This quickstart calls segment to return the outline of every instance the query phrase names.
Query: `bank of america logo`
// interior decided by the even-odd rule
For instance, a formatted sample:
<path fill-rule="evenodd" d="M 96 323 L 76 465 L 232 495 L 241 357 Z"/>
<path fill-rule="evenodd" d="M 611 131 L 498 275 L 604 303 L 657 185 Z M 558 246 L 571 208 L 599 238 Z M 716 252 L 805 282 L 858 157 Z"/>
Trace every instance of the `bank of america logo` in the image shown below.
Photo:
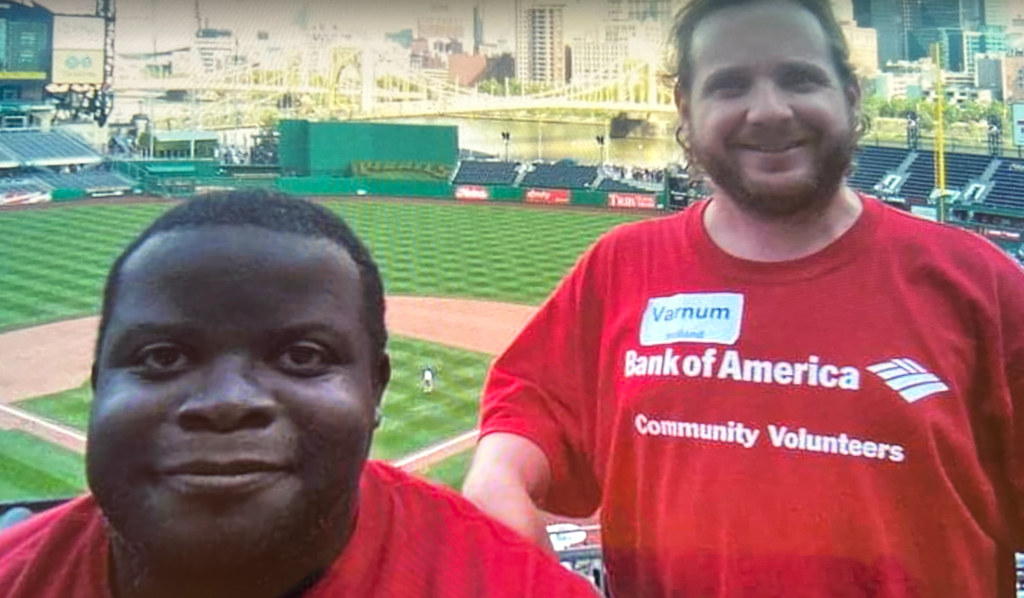
<path fill-rule="evenodd" d="M 938 393 L 948 391 L 949 387 L 918 363 L 908 358 L 898 358 L 868 367 L 867 369 L 882 379 L 893 390 L 910 404 Z"/>

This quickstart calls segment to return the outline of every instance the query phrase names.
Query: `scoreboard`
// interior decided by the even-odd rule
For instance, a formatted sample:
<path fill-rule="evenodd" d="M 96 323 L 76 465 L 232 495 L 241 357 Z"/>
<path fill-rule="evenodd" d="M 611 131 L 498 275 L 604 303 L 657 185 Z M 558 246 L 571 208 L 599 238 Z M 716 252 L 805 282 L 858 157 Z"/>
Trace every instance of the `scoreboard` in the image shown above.
<path fill-rule="evenodd" d="M 48 81 L 50 73 L 51 55 L 52 13 L 40 6 L 31 6 L 9 3 L 0 3 L 0 80 L 19 81 Z"/>

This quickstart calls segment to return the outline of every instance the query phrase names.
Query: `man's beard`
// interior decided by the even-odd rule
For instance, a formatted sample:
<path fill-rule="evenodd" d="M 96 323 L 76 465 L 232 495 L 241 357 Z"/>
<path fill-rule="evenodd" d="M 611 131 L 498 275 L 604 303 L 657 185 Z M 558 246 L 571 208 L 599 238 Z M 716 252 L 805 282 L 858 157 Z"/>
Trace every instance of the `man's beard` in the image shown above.
<path fill-rule="evenodd" d="M 824 208 L 834 198 L 850 168 L 856 149 L 857 135 L 851 130 L 848 135 L 836 142 L 820 148 L 819 154 L 813 158 L 811 176 L 795 185 L 787 185 L 785 189 L 757 189 L 746 177 L 735 159 L 713 154 L 702 149 L 699 144 L 691 143 L 694 159 L 708 174 L 715 185 L 721 189 L 746 212 L 764 219 L 774 219 L 791 217 L 798 214 L 812 213 Z"/>

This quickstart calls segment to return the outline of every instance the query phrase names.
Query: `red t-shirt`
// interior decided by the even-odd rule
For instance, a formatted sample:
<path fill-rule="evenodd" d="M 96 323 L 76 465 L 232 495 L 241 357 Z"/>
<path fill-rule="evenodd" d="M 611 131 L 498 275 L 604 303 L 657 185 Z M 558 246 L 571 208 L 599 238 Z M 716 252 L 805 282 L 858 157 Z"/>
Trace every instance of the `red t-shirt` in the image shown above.
<path fill-rule="evenodd" d="M 710 240 L 701 221 L 706 202 L 678 215 L 621 226 L 597 242 L 492 368 L 484 393 L 482 433 L 511 432 L 534 441 L 549 458 L 554 482 L 542 507 L 563 515 L 584 516 L 600 508 L 606 564 L 615 598 L 777 596 L 789 598 L 835 596 L 988 598 L 1014 595 L 1014 549 L 1024 549 L 1024 273 L 1003 252 L 971 233 L 925 221 L 864 197 L 865 211 L 848 233 L 815 255 L 784 263 L 755 263 L 727 255 Z"/>
<path fill-rule="evenodd" d="M 362 478 L 360 512 L 353 537 L 342 554 L 303 598 L 359 597 L 462 598 L 494 597 L 505 598 L 564 596 L 572 598 L 595 598 L 590 584 L 505 527 L 491 520 L 455 493 L 414 478 L 380 462 L 368 462 Z M 4 598 L 109 598 L 107 537 L 99 509 L 90 495 L 39 515 L 0 535 L 0 595 Z"/>

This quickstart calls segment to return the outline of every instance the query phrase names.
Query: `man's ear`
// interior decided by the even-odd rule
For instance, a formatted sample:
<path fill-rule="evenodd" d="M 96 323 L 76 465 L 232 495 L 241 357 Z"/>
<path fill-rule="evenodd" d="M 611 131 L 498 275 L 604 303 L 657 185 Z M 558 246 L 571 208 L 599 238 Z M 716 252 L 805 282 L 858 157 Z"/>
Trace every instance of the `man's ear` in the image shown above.
<path fill-rule="evenodd" d="M 384 391 L 390 381 L 392 372 L 390 360 L 390 356 L 386 353 L 381 353 L 378 358 L 376 364 L 372 373 L 374 377 L 374 389 L 376 396 L 375 398 L 379 406 L 382 399 Z"/>
<path fill-rule="evenodd" d="M 689 111 L 690 101 L 689 94 L 682 89 L 681 85 L 677 83 L 674 88 L 674 103 L 677 109 L 677 113 L 679 118 L 680 124 L 684 131 L 688 130 L 690 121 L 690 115 Z"/>
<path fill-rule="evenodd" d="M 858 82 L 855 80 L 846 87 L 845 93 L 847 102 L 851 113 L 855 118 L 859 118 L 861 113 L 862 91 Z"/>
<path fill-rule="evenodd" d="M 677 111 L 678 121 L 678 125 L 675 132 L 675 141 L 681 147 L 687 147 L 686 140 L 690 133 L 691 126 L 690 103 L 690 95 L 677 83 L 674 89 L 674 101 Z"/>

